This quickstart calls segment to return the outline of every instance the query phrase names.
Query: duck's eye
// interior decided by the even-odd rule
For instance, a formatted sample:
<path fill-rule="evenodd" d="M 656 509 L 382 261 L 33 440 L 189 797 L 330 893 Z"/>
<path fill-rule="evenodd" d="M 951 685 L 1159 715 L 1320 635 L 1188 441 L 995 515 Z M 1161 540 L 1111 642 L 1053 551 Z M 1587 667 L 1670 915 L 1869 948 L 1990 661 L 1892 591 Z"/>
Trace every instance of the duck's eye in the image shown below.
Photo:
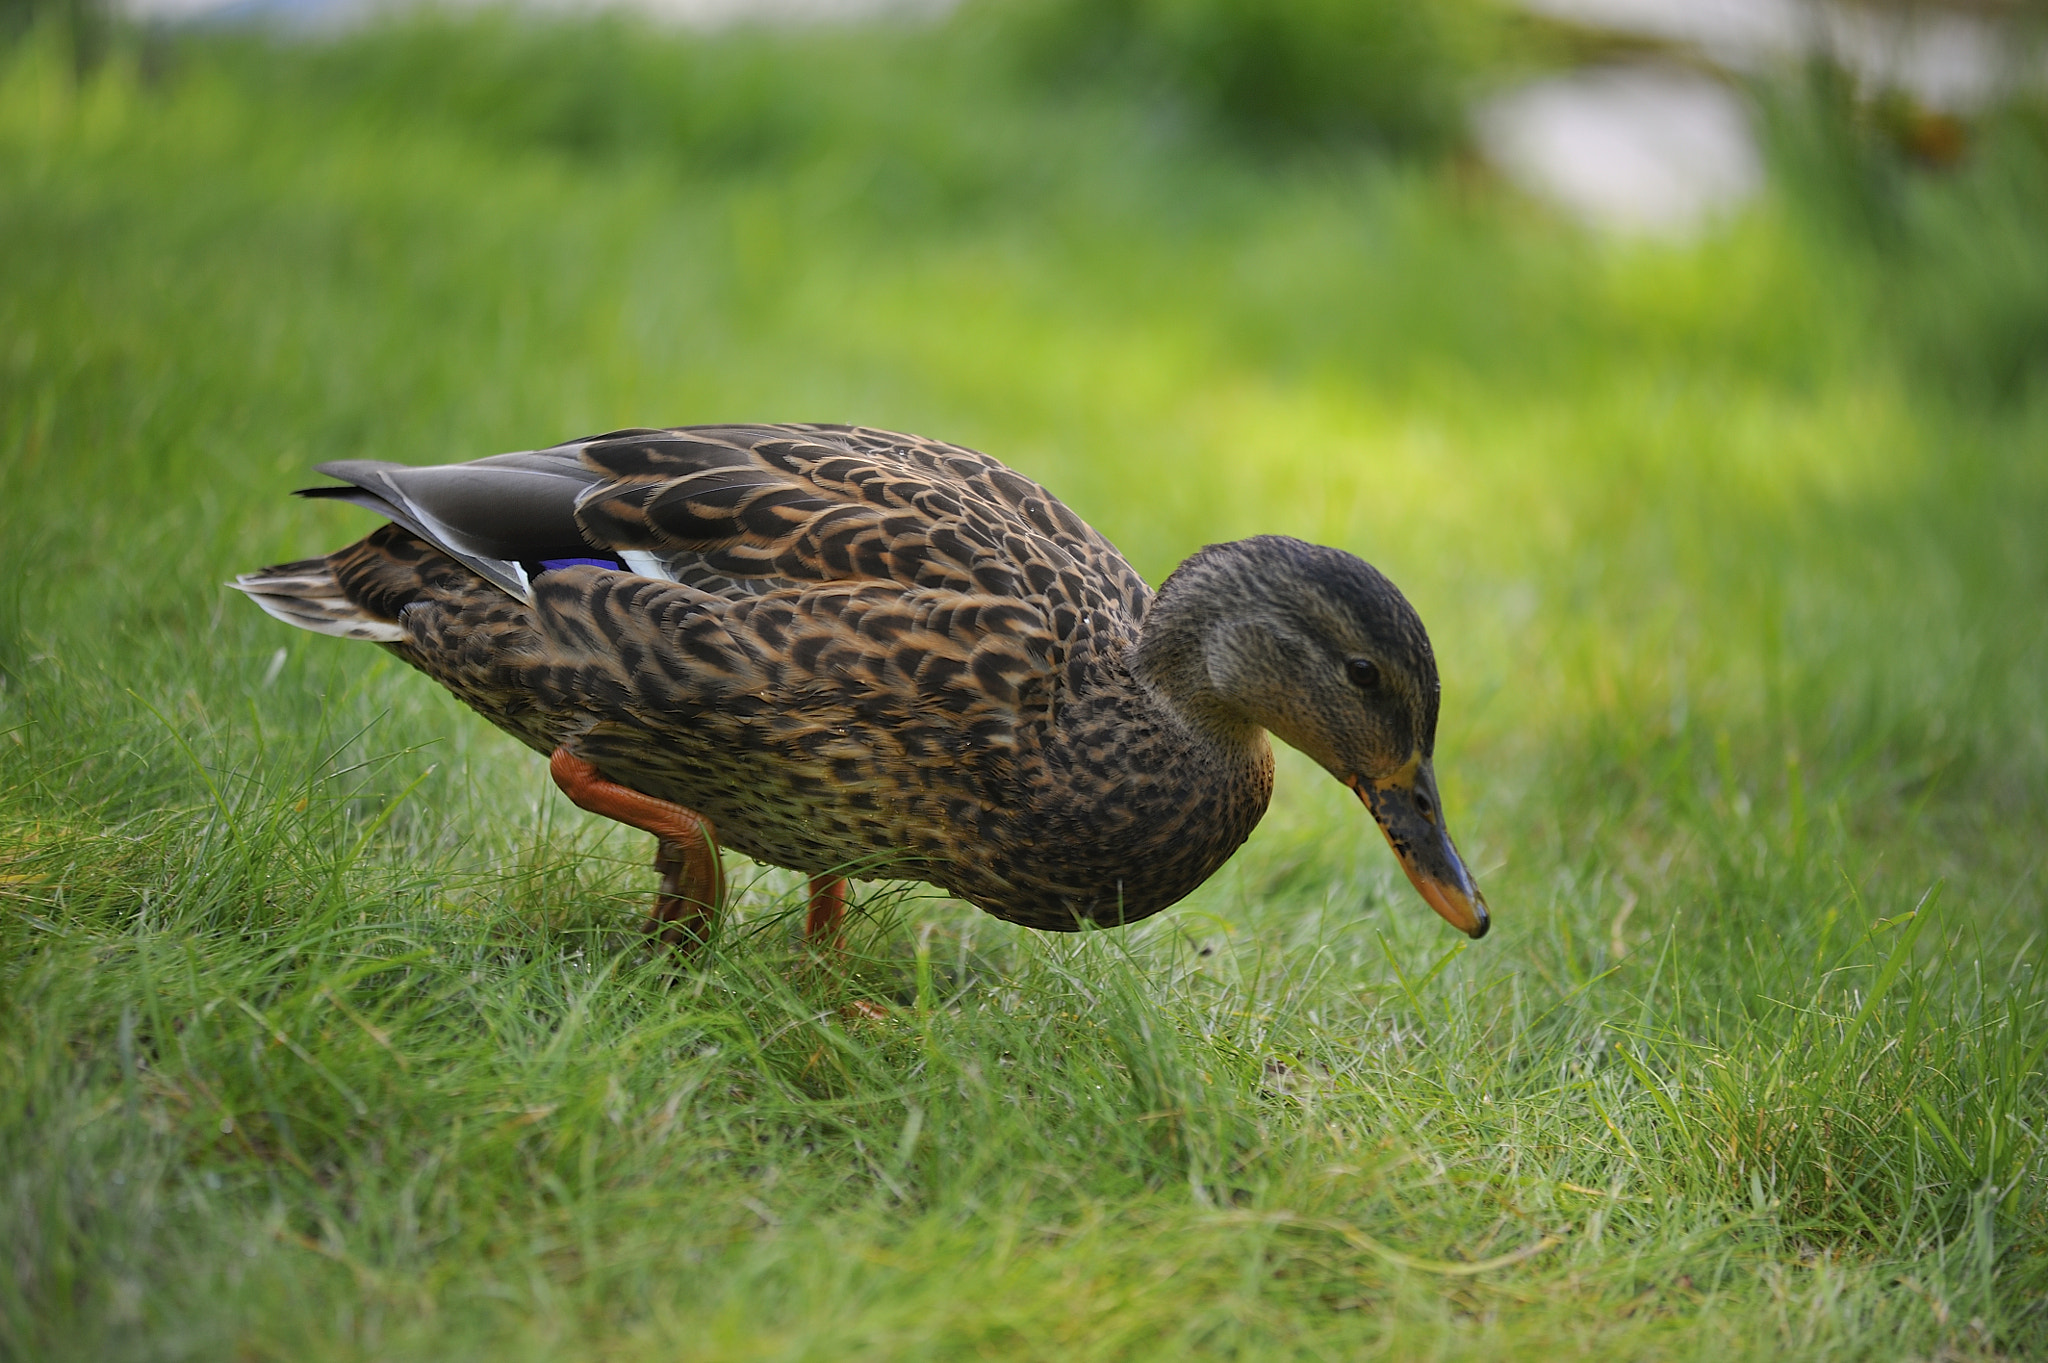
<path fill-rule="evenodd" d="M 1350 660 L 1347 664 L 1347 674 L 1351 682 L 1362 691 L 1371 691 L 1377 689 L 1381 682 L 1381 670 L 1377 663 L 1370 659 L 1358 658 Z"/>

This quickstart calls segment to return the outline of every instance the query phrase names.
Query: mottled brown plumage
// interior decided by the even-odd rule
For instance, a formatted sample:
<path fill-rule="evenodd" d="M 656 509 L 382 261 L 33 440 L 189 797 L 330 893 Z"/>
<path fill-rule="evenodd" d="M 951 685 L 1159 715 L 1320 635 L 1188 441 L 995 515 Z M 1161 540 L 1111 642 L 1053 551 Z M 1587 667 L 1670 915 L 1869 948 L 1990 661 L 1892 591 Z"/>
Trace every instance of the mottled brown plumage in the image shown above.
<path fill-rule="evenodd" d="M 1273 781 L 1266 729 L 1304 748 L 1369 801 L 1414 875 L 1415 856 L 1373 792 L 1418 790 L 1429 827 L 1438 829 L 1427 772 L 1436 716 L 1436 673 L 1421 622 L 1389 582 L 1353 556 L 1273 536 L 1207 548 L 1153 593 L 1108 542 L 1042 488 L 981 453 L 914 437 L 840 426 L 730 426 L 619 432 L 542 451 L 419 470 L 361 460 L 322 466 L 350 486 L 310 491 L 377 509 L 392 522 L 334 555 L 248 574 L 236 583 L 279 618 L 323 632 L 377 640 L 538 752 L 568 751 L 615 783 L 708 816 L 723 842 L 763 861 L 811 872 L 925 879 L 1009 921 L 1049 930 L 1133 921 L 1166 908 L 1201 883 L 1242 843 L 1265 810 Z M 1444 836 L 1449 864 L 1431 874 L 1485 912 Z"/>

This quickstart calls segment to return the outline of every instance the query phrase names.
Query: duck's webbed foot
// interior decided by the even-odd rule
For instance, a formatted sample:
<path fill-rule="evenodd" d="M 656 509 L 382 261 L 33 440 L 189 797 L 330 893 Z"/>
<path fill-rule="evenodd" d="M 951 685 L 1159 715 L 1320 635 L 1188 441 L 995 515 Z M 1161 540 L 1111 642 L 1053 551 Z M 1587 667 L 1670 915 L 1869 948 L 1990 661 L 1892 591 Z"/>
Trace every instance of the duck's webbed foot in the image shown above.
<path fill-rule="evenodd" d="M 686 843 L 664 837 L 658 844 L 654 866 L 661 874 L 660 887 L 645 930 L 687 955 L 708 940 L 716 911 L 722 904 L 724 890 L 722 869 L 711 821 L 678 806 L 674 808 L 701 823 L 701 835 Z"/>
<path fill-rule="evenodd" d="M 714 827 L 709 819 L 680 805 L 643 794 L 603 777 L 594 765 L 559 746 L 551 757 L 550 772 L 557 785 L 579 807 L 654 834 L 659 839 L 655 867 L 661 874 L 661 888 L 646 926 L 648 932 L 687 956 L 707 940 L 725 890 Z"/>

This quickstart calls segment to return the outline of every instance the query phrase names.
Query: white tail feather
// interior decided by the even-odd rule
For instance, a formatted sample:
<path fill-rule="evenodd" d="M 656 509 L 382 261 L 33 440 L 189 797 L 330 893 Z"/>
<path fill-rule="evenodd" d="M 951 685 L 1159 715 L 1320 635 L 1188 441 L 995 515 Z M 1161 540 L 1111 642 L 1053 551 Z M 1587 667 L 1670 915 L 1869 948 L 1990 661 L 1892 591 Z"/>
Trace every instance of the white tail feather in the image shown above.
<path fill-rule="evenodd" d="M 278 620 L 316 633 L 342 638 L 388 643 L 404 641 L 409 636 L 401 625 L 368 615 L 345 598 L 331 573 L 298 571 L 271 575 L 260 572 L 240 575 L 229 585 L 249 596 L 261 609 Z"/>

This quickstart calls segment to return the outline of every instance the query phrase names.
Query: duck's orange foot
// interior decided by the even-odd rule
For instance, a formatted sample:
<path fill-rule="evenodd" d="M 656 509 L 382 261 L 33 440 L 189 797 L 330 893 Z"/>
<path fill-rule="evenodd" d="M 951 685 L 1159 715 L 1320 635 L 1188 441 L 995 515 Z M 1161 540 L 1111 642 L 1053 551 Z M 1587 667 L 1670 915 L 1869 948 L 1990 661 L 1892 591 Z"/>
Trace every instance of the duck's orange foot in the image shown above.
<path fill-rule="evenodd" d="M 659 839 L 655 867 L 661 874 L 661 888 L 646 926 L 647 931 L 686 956 L 707 941 L 724 894 L 724 879 L 712 822 L 702 815 L 674 803 L 643 794 L 605 778 L 594 764 L 573 754 L 566 746 L 557 748 L 550 759 L 550 774 L 565 794 L 579 807 L 654 834 Z"/>
<path fill-rule="evenodd" d="M 654 866 L 661 874 L 660 889 L 644 929 L 686 956 L 708 941 L 716 910 L 724 894 L 715 843 L 709 841 L 709 824 L 706 820 L 707 835 L 702 844 L 682 844 L 665 839 L 658 843 Z M 707 876 L 704 866 L 706 847 L 713 871 Z"/>

